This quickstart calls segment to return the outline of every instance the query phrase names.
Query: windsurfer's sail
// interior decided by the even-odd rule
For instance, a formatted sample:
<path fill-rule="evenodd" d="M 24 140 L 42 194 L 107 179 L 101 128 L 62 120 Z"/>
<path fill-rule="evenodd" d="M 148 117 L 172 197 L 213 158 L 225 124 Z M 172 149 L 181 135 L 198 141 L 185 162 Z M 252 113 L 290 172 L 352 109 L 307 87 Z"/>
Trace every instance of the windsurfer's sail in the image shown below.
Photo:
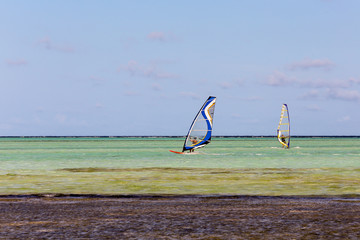
<path fill-rule="evenodd" d="M 203 147 L 211 141 L 212 130 L 213 126 L 213 119 L 215 107 L 216 97 L 210 96 L 205 102 L 197 114 L 191 125 L 188 133 L 185 140 L 183 148 L 183 152 L 188 150 L 190 151 L 197 148 Z"/>
<path fill-rule="evenodd" d="M 290 147 L 290 120 L 289 113 L 288 109 L 287 104 L 283 104 L 282 107 L 280 119 L 279 124 L 277 130 L 277 137 L 279 141 L 283 146 L 283 147 L 288 148 Z"/>

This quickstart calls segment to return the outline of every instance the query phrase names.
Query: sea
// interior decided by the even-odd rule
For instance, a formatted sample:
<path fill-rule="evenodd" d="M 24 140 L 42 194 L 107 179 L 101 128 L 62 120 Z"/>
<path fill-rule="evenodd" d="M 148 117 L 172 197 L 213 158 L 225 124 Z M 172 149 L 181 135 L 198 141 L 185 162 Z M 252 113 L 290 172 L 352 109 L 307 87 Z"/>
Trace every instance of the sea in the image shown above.
<path fill-rule="evenodd" d="M 174 154 L 168 150 L 182 151 L 184 137 L 2 137 L 0 141 L 0 195 L 50 194 L 138 195 L 175 195 L 179 194 L 200 195 L 240 195 L 275 196 L 360 196 L 360 137 L 292 137 L 290 149 L 283 149 L 275 137 L 213 137 L 211 143 L 192 154 Z"/>

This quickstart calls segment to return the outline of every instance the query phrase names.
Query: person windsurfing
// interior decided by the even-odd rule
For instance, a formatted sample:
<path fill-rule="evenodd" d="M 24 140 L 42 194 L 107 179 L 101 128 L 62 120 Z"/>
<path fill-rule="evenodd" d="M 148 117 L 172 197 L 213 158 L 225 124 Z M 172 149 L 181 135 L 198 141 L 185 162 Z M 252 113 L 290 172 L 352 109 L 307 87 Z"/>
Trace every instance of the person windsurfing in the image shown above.
<path fill-rule="evenodd" d="M 281 147 L 285 148 L 285 145 L 287 149 L 288 147 L 286 142 L 286 138 L 282 133 L 281 135 L 281 141 L 285 144 Z"/>
<path fill-rule="evenodd" d="M 191 138 L 190 140 L 192 143 L 194 145 L 198 143 L 198 140 L 195 138 Z M 188 151 L 193 152 L 194 152 L 194 149 L 191 149 Z"/>

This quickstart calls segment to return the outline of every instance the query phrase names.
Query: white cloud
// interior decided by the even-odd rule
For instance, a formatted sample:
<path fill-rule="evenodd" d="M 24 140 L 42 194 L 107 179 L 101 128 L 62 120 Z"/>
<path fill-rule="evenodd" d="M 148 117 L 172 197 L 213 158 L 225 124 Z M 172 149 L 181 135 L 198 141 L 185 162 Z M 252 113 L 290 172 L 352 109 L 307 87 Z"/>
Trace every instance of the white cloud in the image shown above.
<path fill-rule="evenodd" d="M 359 84 L 360 84 L 360 79 L 352 78 L 351 78 L 348 80 L 350 84 L 356 84 L 354 85 Z"/>
<path fill-rule="evenodd" d="M 233 88 L 233 84 L 229 82 L 222 82 L 218 84 L 222 89 L 229 89 Z"/>
<path fill-rule="evenodd" d="M 360 99 L 360 95 L 359 91 L 355 90 L 337 89 L 330 89 L 327 94 L 328 98 L 332 99 L 336 99 L 350 101 L 359 101 Z"/>
<path fill-rule="evenodd" d="M 317 90 L 313 90 L 315 89 L 311 90 L 305 93 L 299 97 L 299 99 L 306 100 L 311 100 L 318 99 L 320 95 L 320 92 Z"/>
<path fill-rule="evenodd" d="M 143 75 L 146 77 L 156 79 L 171 79 L 176 78 L 176 76 L 172 74 L 168 73 L 162 71 L 157 69 L 156 67 L 152 66 L 145 69 L 143 69 Z"/>
<path fill-rule="evenodd" d="M 168 33 L 153 31 L 155 32 L 152 32 L 147 35 L 147 39 L 154 41 L 158 41 L 162 42 L 175 40 L 176 38 L 173 33 Z"/>
<path fill-rule="evenodd" d="M 95 106 L 95 108 L 100 109 L 102 109 L 104 107 L 103 104 L 99 103 L 96 103 Z"/>
<path fill-rule="evenodd" d="M 127 72 L 131 75 L 134 75 L 138 73 L 139 72 L 140 72 L 142 71 L 138 69 L 139 67 L 138 68 L 138 63 L 136 61 L 132 60 L 131 60 L 126 64 L 128 65 L 120 66 L 119 71 L 121 70 L 125 70 Z"/>
<path fill-rule="evenodd" d="M 314 80 L 308 80 L 298 81 L 298 84 L 303 87 L 322 88 L 347 88 L 351 86 L 352 85 L 350 81 L 348 80 L 331 80 L 318 79 Z"/>
<path fill-rule="evenodd" d="M 270 75 L 268 79 L 267 79 L 265 83 L 268 85 L 273 86 L 281 86 L 288 85 L 295 82 L 296 80 L 295 78 L 287 76 L 286 74 L 278 71 L 276 71 L 271 75 Z"/>
<path fill-rule="evenodd" d="M 222 88 L 223 89 L 231 89 L 235 87 L 239 87 L 243 86 L 244 82 L 243 80 L 239 79 L 234 79 L 236 80 L 228 81 L 223 81 L 218 83 L 218 86 Z"/>
<path fill-rule="evenodd" d="M 153 83 L 152 85 L 152 89 L 155 91 L 161 91 L 162 89 L 161 85 L 157 83 Z"/>
<path fill-rule="evenodd" d="M 305 60 L 298 62 L 293 63 L 288 66 L 289 69 L 293 71 L 297 70 L 301 70 L 318 69 L 328 70 L 332 69 L 335 65 L 334 63 L 327 59 L 305 59 Z"/>
<path fill-rule="evenodd" d="M 29 63 L 25 60 L 23 59 L 20 59 L 16 60 L 8 60 L 6 61 L 7 65 L 12 66 L 23 66 L 28 64 Z"/>
<path fill-rule="evenodd" d="M 118 69 L 119 72 L 124 71 L 128 73 L 133 76 L 139 76 L 154 79 L 174 79 L 178 77 L 176 75 L 159 70 L 157 65 L 155 64 L 145 66 L 138 64 L 135 60 L 131 60 L 125 65 L 121 65 Z"/>
<path fill-rule="evenodd" d="M 347 122 L 351 120 L 351 117 L 349 116 L 345 116 L 341 117 L 339 120 L 338 118 L 338 122 Z"/>
<path fill-rule="evenodd" d="M 276 71 L 272 74 L 271 74 L 265 82 L 267 85 L 276 87 L 280 86 L 291 86 L 309 88 L 349 88 L 355 85 L 360 85 L 360 80 L 353 78 L 342 80 L 320 79 L 298 79 L 294 77 L 288 75 L 282 72 Z"/>
<path fill-rule="evenodd" d="M 126 91 L 124 94 L 127 96 L 136 96 L 141 95 L 137 92 L 133 91 Z"/>
<path fill-rule="evenodd" d="M 161 41 L 165 41 L 165 34 L 162 32 L 152 32 L 148 34 L 147 37 L 148 39 Z"/>

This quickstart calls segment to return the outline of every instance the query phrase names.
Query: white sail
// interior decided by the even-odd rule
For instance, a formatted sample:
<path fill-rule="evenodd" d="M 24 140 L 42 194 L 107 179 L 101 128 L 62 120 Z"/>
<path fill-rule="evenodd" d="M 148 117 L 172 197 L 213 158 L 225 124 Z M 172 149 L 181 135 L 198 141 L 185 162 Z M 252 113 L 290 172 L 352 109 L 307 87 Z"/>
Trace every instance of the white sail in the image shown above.
<path fill-rule="evenodd" d="M 210 96 L 205 102 L 195 117 L 187 135 L 185 141 L 183 148 L 183 152 L 187 150 L 190 150 L 202 147 L 209 143 L 210 143 L 211 139 L 214 113 L 215 107 L 216 97 Z"/>
<path fill-rule="evenodd" d="M 283 104 L 282 107 L 280 119 L 279 124 L 277 130 L 277 138 L 284 148 L 289 148 L 290 146 L 290 136 L 291 138 L 290 131 L 290 120 L 289 113 L 288 109 L 287 104 Z"/>

